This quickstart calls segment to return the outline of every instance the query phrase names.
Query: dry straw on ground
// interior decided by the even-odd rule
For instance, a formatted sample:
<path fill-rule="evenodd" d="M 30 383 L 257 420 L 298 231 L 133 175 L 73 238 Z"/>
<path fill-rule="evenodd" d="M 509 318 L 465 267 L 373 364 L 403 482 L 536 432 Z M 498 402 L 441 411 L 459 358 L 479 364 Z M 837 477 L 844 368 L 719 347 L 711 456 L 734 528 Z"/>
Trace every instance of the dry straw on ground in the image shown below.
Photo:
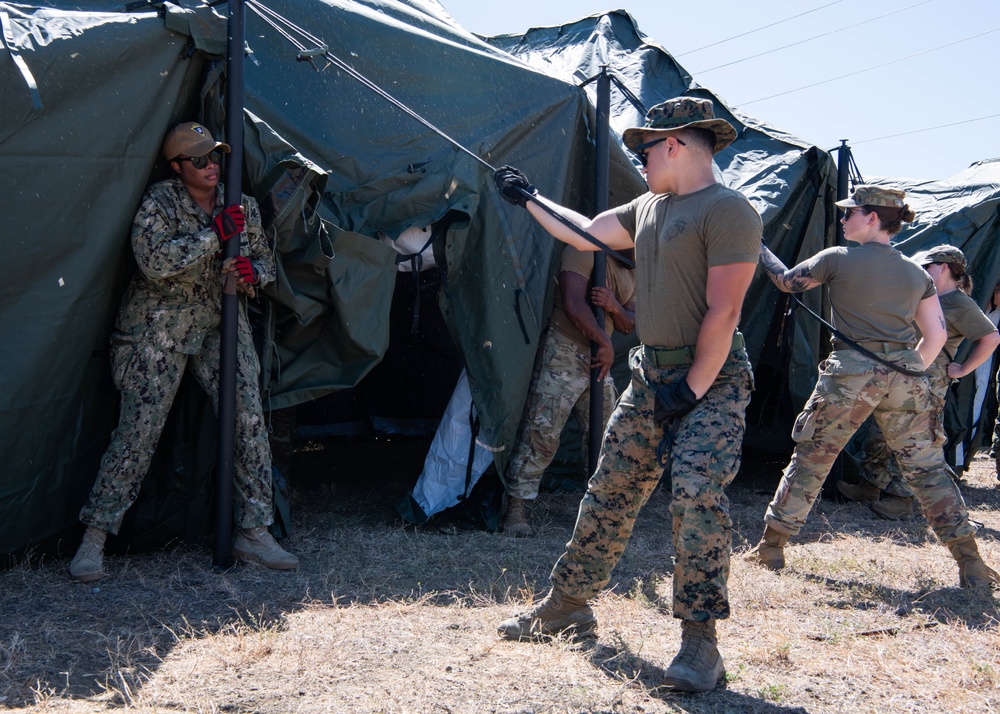
<path fill-rule="evenodd" d="M 513 540 L 483 532 L 404 527 L 390 508 L 419 471 L 419 453 L 397 465 L 394 479 L 378 473 L 376 462 L 345 469 L 339 458 L 354 445 L 332 442 L 298 453 L 295 470 L 314 478 L 298 480 L 293 534 L 285 544 L 302 559 L 301 571 L 283 574 L 249 566 L 231 573 L 213 573 L 207 552 L 183 546 L 156 552 L 110 556 L 107 579 L 89 587 L 68 581 L 65 560 L 34 557 L 0 574 L 0 708 L 84 712 L 122 708 L 145 712 L 886 712 L 1000 712 L 1000 600 L 997 595 L 958 589 L 956 566 L 919 516 L 904 524 L 881 521 L 863 507 L 826 500 L 816 506 L 806 530 L 789 544 L 789 567 L 778 575 L 748 565 L 738 556 L 760 536 L 762 512 L 774 488 L 779 464 L 761 478 L 741 477 L 730 489 L 735 527 L 731 590 L 733 617 L 718 627 L 728 670 L 728 686 L 703 696 L 672 695 L 655 689 L 679 644 L 679 629 L 669 612 L 671 580 L 669 494 L 660 488 L 650 500 L 609 589 L 595 603 L 600 626 L 597 640 L 512 643 L 497 640 L 495 625 L 546 590 L 547 573 L 570 533 L 580 494 L 544 494 L 532 514 L 540 529 L 536 539 Z M 973 518 L 980 523 L 981 551 L 994 566 L 1000 565 L 1000 497 L 989 460 L 979 459 L 962 488 Z"/>

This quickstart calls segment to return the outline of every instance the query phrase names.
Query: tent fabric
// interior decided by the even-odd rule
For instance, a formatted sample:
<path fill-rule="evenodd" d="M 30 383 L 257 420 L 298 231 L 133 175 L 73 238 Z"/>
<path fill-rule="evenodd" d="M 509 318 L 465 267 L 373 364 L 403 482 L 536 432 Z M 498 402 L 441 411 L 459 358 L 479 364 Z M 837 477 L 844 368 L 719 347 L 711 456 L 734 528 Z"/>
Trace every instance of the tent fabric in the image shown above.
<path fill-rule="evenodd" d="M 724 181 L 747 194 L 765 219 L 765 240 L 789 264 L 833 242 L 833 163 L 827 153 L 759 121 L 732 113 L 619 11 L 489 42 L 465 31 L 433 0 L 275 0 L 267 5 L 315 35 L 338 57 L 474 154 L 476 159 L 322 58 L 297 63 L 297 51 L 248 11 L 243 190 L 257 198 L 276 249 L 279 279 L 258 307 L 265 397 L 273 408 L 298 405 L 360 382 L 387 354 L 397 252 L 378 240 L 430 225 L 438 234 L 430 249 L 441 272 L 439 311 L 460 355 L 481 422 L 480 437 L 503 471 L 520 418 L 540 331 L 546 319 L 559 249 L 527 214 L 503 202 L 492 184 L 490 167 L 511 163 L 527 172 L 550 198 L 592 214 L 595 128 L 593 85 L 579 86 L 607 64 L 646 106 L 682 93 L 711 97 L 741 135 L 716 161 Z M 7 254 L 0 293 L 0 325 L 6 368 L 0 375 L 0 455 L 6 467 L 0 479 L 0 554 L 22 550 L 74 526 L 116 419 L 117 395 L 108 377 L 107 338 L 133 264 L 127 236 L 144 187 L 168 172 L 158 147 L 168 127 L 197 118 L 224 140 L 224 19 L 218 10 L 187 0 L 126 12 L 124 2 L 92 2 L 0 3 L 4 29 L 0 63 L 0 201 Z M 759 383 L 747 441 L 780 446 L 795 410 L 808 393 L 823 346 L 820 328 L 801 316 L 783 318 L 784 299 L 763 279 L 750 289 L 743 322 Z M 212 416 L 206 399 L 191 385 L 182 390 L 139 504 L 131 516 L 136 534 L 160 528 L 189 536 L 202 527 L 196 507 L 210 496 Z M 999 257 L 987 247 L 996 240 L 996 166 L 986 164 L 951 182 L 910 187 L 940 211 L 905 235 L 907 249 L 950 239 L 968 251 L 981 286 L 1000 271 Z M 621 204 L 646 190 L 635 165 L 618 142 L 611 142 L 610 204 Z M 641 122 L 641 112 L 614 91 L 613 132 Z M 819 309 L 821 294 L 808 296 Z"/>

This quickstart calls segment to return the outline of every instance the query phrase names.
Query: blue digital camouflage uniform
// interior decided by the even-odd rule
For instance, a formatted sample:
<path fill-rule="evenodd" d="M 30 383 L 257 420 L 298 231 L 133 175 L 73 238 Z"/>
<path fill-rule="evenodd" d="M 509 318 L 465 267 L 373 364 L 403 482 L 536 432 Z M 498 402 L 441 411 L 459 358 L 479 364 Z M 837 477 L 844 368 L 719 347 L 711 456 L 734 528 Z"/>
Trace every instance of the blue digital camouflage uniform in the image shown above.
<path fill-rule="evenodd" d="M 126 292 L 111 339 L 113 378 L 121 394 L 121 415 L 88 500 L 79 517 L 84 524 L 113 534 L 117 533 L 125 513 L 134 502 L 149 465 L 184 372 L 188 368 L 218 408 L 218 371 L 221 337 L 221 243 L 211 226 L 212 220 L 191 197 L 179 178 L 171 178 L 148 188 L 132 227 L 132 247 L 139 268 Z M 259 392 L 259 364 L 245 310 L 241 304 L 238 323 L 234 487 L 236 522 L 241 529 L 265 526 L 272 522 L 271 457 Z M 275 280 L 274 256 L 263 234 L 259 210 L 254 199 L 243 196 L 246 229 L 241 238 L 241 254 L 250 257 L 262 285 Z M 224 207 L 223 186 L 217 186 L 216 213 Z"/>

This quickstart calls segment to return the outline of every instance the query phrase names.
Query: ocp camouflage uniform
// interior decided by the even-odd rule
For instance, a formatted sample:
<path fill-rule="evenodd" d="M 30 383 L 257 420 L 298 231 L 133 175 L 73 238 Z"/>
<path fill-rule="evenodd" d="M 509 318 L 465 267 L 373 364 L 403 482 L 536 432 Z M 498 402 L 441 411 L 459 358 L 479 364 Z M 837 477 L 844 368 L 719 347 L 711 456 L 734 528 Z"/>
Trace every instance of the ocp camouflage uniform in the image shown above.
<path fill-rule="evenodd" d="M 869 416 L 873 415 L 905 479 L 915 495 L 928 522 L 943 542 L 951 542 L 975 532 L 942 450 L 939 398 L 933 394 L 926 375 L 907 376 L 841 343 L 835 342 L 835 349 L 820 365 L 817 385 L 793 427 L 792 436 L 796 446 L 764 518 L 766 525 L 780 533 L 793 536 L 801 529 L 840 450 Z M 914 320 L 922 300 L 933 298 L 936 292 L 931 276 L 888 244 L 872 241 L 858 246 L 825 249 L 802 264 L 816 282 L 828 285 L 831 307 L 839 330 L 867 348 L 884 353 L 887 360 L 917 372 L 923 372 L 923 361 L 912 347 L 917 341 Z"/>
<path fill-rule="evenodd" d="M 590 349 L 582 350 L 577 343 L 556 329 L 549 328 L 545 331 L 538 370 L 530 389 L 521 434 L 511 458 L 508 481 L 509 496 L 533 501 L 537 497 L 543 473 L 552 461 L 558 448 L 560 434 L 571 415 L 575 415 L 582 428 L 585 444 L 588 432 L 590 401 Z M 604 417 L 601 423 L 606 423 L 614 407 L 615 393 L 612 379 L 608 376 L 604 381 Z"/>
<path fill-rule="evenodd" d="M 746 409 L 753 386 L 751 366 L 744 350 L 731 352 L 716 381 L 696 407 L 680 421 L 671 449 L 672 518 L 675 561 L 673 576 L 673 616 L 698 622 L 729 617 L 730 610 L 727 592 L 732 526 L 725 489 L 739 471 Z M 660 480 L 662 470 L 654 456 L 663 432 L 652 422 L 655 389 L 685 377 L 689 364 L 658 368 L 648 347 L 637 347 L 630 356 L 632 378 L 608 424 L 598 466 L 582 502 L 573 538 L 551 574 L 553 586 L 582 599 L 592 599 L 606 584 L 629 539 L 638 513 Z"/>
<path fill-rule="evenodd" d="M 135 501 L 185 370 L 189 368 L 218 410 L 218 373 L 221 339 L 221 243 L 211 226 L 212 220 L 191 197 L 179 178 L 172 178 L 149 187 L 134 221 L 131 241 L 138 269 L 124 298 L 111 339 L 113 378 L 121 394 L 121 414 L 88 501 L 80 513 L 83 524 L 117 534 L 124 514 Z M 271 459 L 258 386 L 259 364 L 245 310 L 240 304 L 238 324 L 234 488 L 237 525 L 243 529 L 272 523 Z M 241 254 L 250 257 L 262 285 L 275 280 L 274 258 L 262 231 L 259 209 L 252 197 L 242 197 L 247 227 L 241 238 Z M 224 207 L 223 186 L 217 186 L 216 213 Z"/>
<path fill-rule="evenodd" d="M 944 459 L 939 438 L 942 426 L 935 414 L 935 399 L 924 376 L 915 377 L 902 374 L 854 350 L 835 350 L 820 366 L 819 382 L 795 424 L 791 435 L 797 446 L 765 516 L 765 523 L 783 533 L 794 535 L 801 529 L 839 452 L 868 416 L 873 414 L 900 469 L 914 493 L 928 522 L 942 541 L 946 543 L 975 533 L 952 473 Z M 922 362 L 914 349 L 886 353 L 885 357 L 912 370 L 921 370 Z"/>

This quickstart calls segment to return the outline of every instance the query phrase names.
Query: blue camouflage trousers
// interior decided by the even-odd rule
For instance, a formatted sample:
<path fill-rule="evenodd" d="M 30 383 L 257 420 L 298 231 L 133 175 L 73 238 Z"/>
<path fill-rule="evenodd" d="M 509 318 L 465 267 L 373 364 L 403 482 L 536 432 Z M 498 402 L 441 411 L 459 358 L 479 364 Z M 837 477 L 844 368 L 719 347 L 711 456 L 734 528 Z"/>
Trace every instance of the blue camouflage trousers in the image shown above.
<path fill-rule="evenodd" d="M 838 454 L 869 415 L 873 415 L 900 470 L 917 499 L 925 517 L 942 542 L 946 543 L 976 533 L 976 528 L 970 523 L 965 505 L 943 453 L 940 432 L 943 427 L 938 416 L 938 398 L 932 393 L 926 376 L 913 377 L 899 373 L 853 350 L 837 350 L 821 363 L 818 383 L 795 423 L 792 434 L 796 447 L 765 515 L 765 523 L 781 533 L 794 535 L 801 529 Z M 917 371 L 923 366 L 914 350 L 887 353 L 887 358 Z"/>
<path fill-rule="evenodd" d="M 551 464 L 559 445 L 559 437 L 571 415 L 576 415 L 583 433 L 583 444 L 587 443 L 590 402 L 590 350 L 583 350 L 569 338 L 554 329 L 548 329 L 542 343 L 540 361 L 532 382 L 520 434 L 511 458 L 507 479 L 510 496 L 528 500 L 536 499 L 545 469 Z M 615 395 L 613 382 L 609 374 L 602 384 L 604 391 L 604 424 L 614 408 Z M 583 448 L 584 459 L 588 449 Z"/>
<path fill-rule="evenodd" d="M 208 333 L 200 353 L 191 355 L 167 349 L 152 341 L 117 343 L 112 347 L 112 366 L 115 383 L 122 395 L 119 422 L 101 462 L 99 472 L 86 505 L 81 510 L 80 519 L 84 524 L 117 535 L 124 515 L 137 498 L 141 483 L 146 474 L 185 370 L 189 369 L 210 397 L 217 412 L 221 333 L 217 330 Z M 259 363 L 250 332 L 241 319 L 237 355 L 234 474 L 234 501 L 236 522 L 241 529 L 270 525 L 273 519 L 270 450 L 258 387 Z"/>
<path fill-rule="evenodd" d="M 729 617 L 730 611 L 727 588 L 730 563 L 732 521 L 725 489 L 739 471 L 746 409 L 753 386 L 752 370 L 745 351 L 731 352 L 716 381 L 696 407 L 677 423 L 671 451 L 672 537 L 675 554 L 673 581 L 673 617 L 699 622 Z M 582 501 L 572 538 L 551 573 L 553 586 L 578 598 L 591 599 L 606 585 L 629 540 L 637 516 L 660 480 L 662 470 L 654 456 L 663 432 L 653 424 L 654 393 L 658 387 L 684 378 L 690 366 L 657 367 L 644 346 L 631 353 L 632 379 L 606 426 L 600 458 Z"/>

